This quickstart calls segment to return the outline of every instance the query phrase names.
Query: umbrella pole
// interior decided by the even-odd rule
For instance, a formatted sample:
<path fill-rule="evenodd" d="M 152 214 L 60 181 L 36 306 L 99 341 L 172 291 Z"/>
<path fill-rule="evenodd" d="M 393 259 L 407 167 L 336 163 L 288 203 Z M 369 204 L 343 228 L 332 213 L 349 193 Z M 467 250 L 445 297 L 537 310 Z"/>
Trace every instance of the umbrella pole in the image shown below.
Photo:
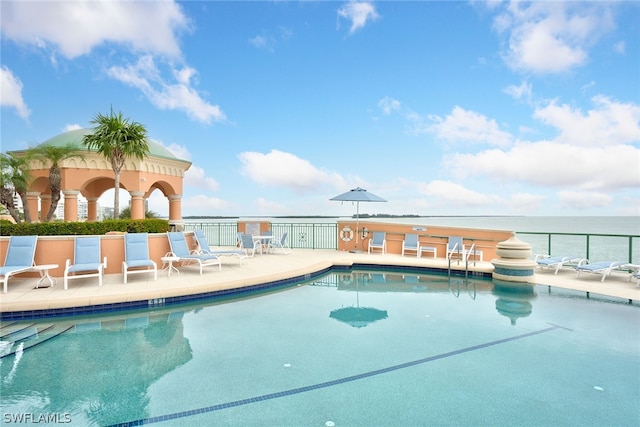
<path fill-rule="evenodd" d="M 356 238 L 355 249 L 359 248 L 358 247 L 359 229 L 359 202 L 360 201 L 356 202 L 357 207 L 356 220 Z"/>

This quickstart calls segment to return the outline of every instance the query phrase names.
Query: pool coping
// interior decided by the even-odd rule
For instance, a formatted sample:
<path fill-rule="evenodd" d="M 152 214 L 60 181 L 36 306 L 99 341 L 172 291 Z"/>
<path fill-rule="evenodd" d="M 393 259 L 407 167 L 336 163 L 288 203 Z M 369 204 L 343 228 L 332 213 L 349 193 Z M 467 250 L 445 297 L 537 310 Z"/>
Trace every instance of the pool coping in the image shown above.
<path fill-rule="evenodd" d="M 10 281 L 9 293 L 0 296 L 0 321 L 22 320 L 105 313 L 118 311 L 156 308 L 208 300 L 286 286 L 320 276 L 330 271 L 358 269 L 389 269 L 419 274 L 447 273 L 448 266 L 445 260 L 404 257 L 397 255 L 378 255 L 354 254 L 338 251 L 307 250 L 290 255 L 265 255 L 256 257 L 245 263 L 225 263 L 222 272 L 207 271 L 201 276 L 187 268 L 181 270 L 181 274 L 169 277 L 160 271 L 158 280 L 143 279 L 136 281 L 132 279 L 128 285 L 122 285 L 122 275 L 114 274 L 105 276 L 104 285 L 99 287 L 90 279 L 75 288 L 64 291 L 60 285 L 53 288 L 33 290 L 33 279 L 17 279 L 26 282 L 16 286 Z M 555 275 L 542 273 L 537 275 L 537 284 L 565 288 L 583 292 L 618 298 L 624 301 L 640 301 L 640 290 L 632 283 L 613 286 L 614 280 L 602 283 L 592 278 L 573 280 L 566 274 Z M 490 262 L 478 262 L 465 273 L 463 265 L 455 264 L 451 266 L 451 274 L 460 277 L 490 279 L 493 267 Z"/>

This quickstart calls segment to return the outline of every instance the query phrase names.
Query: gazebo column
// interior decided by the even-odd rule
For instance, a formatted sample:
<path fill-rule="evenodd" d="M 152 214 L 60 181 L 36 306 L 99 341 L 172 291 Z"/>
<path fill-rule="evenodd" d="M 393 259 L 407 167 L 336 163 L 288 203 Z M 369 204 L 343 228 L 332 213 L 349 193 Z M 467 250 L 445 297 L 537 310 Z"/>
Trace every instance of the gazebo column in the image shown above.
<path fill-rule="evenodd" d="M 64 198 L 64 221 L 78 221 L 78 194 L 81 193 L 77 190 L 63 190 Z"/>
<path fill-rule="evenodd" d="M 168 195 L 169 203 L 169 224 L 172 229 L 178 230 L 182 229 L 181 204 L 181 195 Z"/>
<path fill-rule="evenodd" d="M 129 193 L 131 197 L 131 208 L 130 206 L 131 214 L 131 219 L 145 219 L 144 199 L 143 198 L 145 193 L 140 191 L 130 191 Z"/>
<path fill-rule="evenodd" d="M 97 197 L 87 197 L 87 220 L 91 222 L 93 222 L 98 221 L 98 217 L 97 202 L 100 199 Z"/>
<path fill-rule="evenodd" d="M 51 204 L 51 194 L 41 194 L 40 197 L 40 202 L 41 200 L 40 207 L 40 214 L 39 216 L 41 220 L 42 221 L 46 219 L 46 216 L 50 208 Z"/>
<path fill-rule="evenodd" d="M 30 216 L 29 220 L 32 222 L 39 221 L 40 217 L 39 216 L 39 204 L 38 202 L 40 194 L 39 192 L 27 192 L 26 195 L 28 207 L 30 212 Z"/>

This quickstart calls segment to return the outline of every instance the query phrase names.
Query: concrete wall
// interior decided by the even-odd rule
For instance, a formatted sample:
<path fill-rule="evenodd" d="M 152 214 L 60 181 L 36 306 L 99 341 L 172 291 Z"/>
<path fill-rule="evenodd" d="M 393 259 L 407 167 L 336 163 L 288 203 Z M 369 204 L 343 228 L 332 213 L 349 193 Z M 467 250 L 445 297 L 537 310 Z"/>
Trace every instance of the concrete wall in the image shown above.
<path fill-rule="evenodd" d="M 446 245 L 450 236 L 456 236 L 463 237 L 466 250 L 475 243 L 476 249 L 482 251 L 484 260 L 488 261 L 496 257 L 496 244 L 506 240 L 511 236 L 511 231 L 503 230 L 486 230 L 437 226 L 381 223 L 368 221 L 360 221 L 358 226 L 360 231 L 358 238 L 358 248 L 355 247 L 355 240 L 356 221 L 339 221 L 338 226 L 338 249 L 346 251 L 357 249 L 367 251 L 369 241 L 375 231 L 386 232 L 387 252 L 391 254 L 400 254 L 405 234 L 412 233 L 418 233 L 420 245 L 436 247 L 438 258 L 444 258 L 446 254 Z M 347 227 L 353 230 L 354 238 L 347 242 L 340 237 L 348 233 L 343 231 Z M 362 229 L 367 229 L 366 238 L 362 238 Z M 425 252 L 424 256 L 433 256 Z"/>
<path fill-rule="evenodd" d="M 58 264 L 59 268 L 50 270 L 51 276 L 58 277 L 63 276 L 66 259 L 73 260 L 74 244 L 75 236 L 39 236 L 36 250 L 35 259 L 36 265 L 53 264 Z M 122 263 L 124 259 L 124 239 L 122 234 L 101 236 L 101 247 L 102 257 L 107 256 L 107 265 L 106 274 L 116 274 L 122 272 Z M 159 268 L 162 264 L 161 259 L 170 250 L 167 237 L 165 233 L 149 234 L 149 245 L 150 257 L 157 263 Z M 0 258 L 4 264 L 9 238 L 0 237 Z M 190 248 L 195 248 L 195 241 L 191 234 L 186 234 L 187 242 Z M 25 273 L 22 277 L 37 277 L 39 273 Z"/>

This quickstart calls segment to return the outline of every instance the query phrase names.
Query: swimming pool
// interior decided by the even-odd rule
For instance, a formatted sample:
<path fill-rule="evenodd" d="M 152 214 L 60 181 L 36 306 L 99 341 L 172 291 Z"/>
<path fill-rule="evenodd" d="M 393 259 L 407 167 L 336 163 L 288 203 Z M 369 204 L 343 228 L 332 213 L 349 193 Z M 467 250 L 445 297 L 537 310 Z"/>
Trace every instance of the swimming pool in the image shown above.
<path fill-rule="evenodd" d="M 450 278 L 438 274 L 416 275 L 385 271 L 334 272 L 281 290 L 244 296 L 240 299 L 106 316 L 2 323 L 0 355 L 2 423 L 35 423 L 44 419 L 75 425 L 135 425 L 162 421 L 162 425 L 297 426 L 524 425 L 637 425 L 640 420 L 640 343 L 640 308 L 636 305 L 586 298 L 575 293 L 541 286 L 519 288 L 485 279 Z"/>

